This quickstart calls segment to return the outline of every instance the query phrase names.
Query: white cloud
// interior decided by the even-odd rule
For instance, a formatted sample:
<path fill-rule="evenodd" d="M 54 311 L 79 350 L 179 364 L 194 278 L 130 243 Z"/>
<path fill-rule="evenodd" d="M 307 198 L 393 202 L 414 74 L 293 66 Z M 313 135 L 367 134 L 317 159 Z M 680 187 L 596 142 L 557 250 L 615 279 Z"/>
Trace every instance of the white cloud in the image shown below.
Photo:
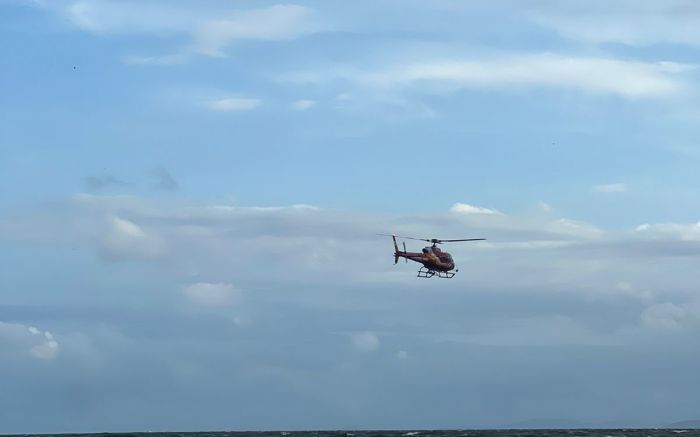
<path fill-rule="evenodd" d="M 402 350 L 397 352 L 396 357 L 400 360 L 404 360 L 408 359 L 409 355 L 407 351 Z"/>
<path fill-rule="evenodd" d="M 220 213 L 226 213 L 237 214 L 254 211 L 267 212 L 296 211 L 319 211 L 321 209 L 312 205 L 302 204 L 295 204 L 288 206 L 264 206 L 266 207 L 248 206 L 216 205 L 205 207 L 208 211 Z"/>
<path fill-rule="evenodd" d="M 594 188 L 595 191 L 603 193 L 616 193 L 625 192 L 627 189 L 626 185 L 622 183 L 614 183 L 612 184 L 608 184 L 596 185 Z"/>
<path fill-rule="evenodd" d="M 298 100 L 292 104 L 292 108 L 298 111 L 304 111 L 312 108 L 316 106 L 317 102 L 313 100 Z"/>
<path fill-rule="evenodd" d="M 186 63 L 188 58 L 183 54 L 172 54 L 170 55 L 146 56 L 126 56 L 122 57 L 122 61 L 126 64 L 143 65 L 176 65 Z"/>
<path fill-rule="evenodd" d="M 652 62 L 630 61 L 616 59 L 545 54 L 535 55 L 514 55 L 482 59 L 458 60 L 454 59 L 405 63 L 373 71 L 349 70 L 332 70 L 324 72 L 308 72 L 288 75 L 286 79 L 295 82 L 320 82 L 337 79 L 343 79 L 374 87 L 419 87 L 443 92 L 464 89 L 510 89 L 540 87 L 576 89 L 597 94 L 609 94 L 629 98 L 647 98 L 664 97 L 677 94 L 684 89 L 682 73 L 695 67 L 671 62 Z"/>
<path fill-rule="evenodd" d="M 275 5 L 267 8 L 236 12 L 225 18 L 209 20 L 198 26 L 194 34 L 194 47 L 197 52 L 212 56 L 220 56 L 224 54 L 222 50 L 234 41 L 244 39 L 277 40 L 283 40 L 295 38 L 311 31 L 309 26 L 311 9 L 296 5 Z"/>
<path fill-rule="evenodd" d="M 187 27 L 190 22 L 186 10 L 173 8 L 166 12 L 162 9 L 162 5 L 154 2 L 114 1 L 104 0 L 81 0 L 68 3 L 61 12 L 66 15 L 72 24 L 79 28 L 88 32 L 100 34 L 141 33 L 165 34 L 177 32 Z"/>
<path fill-rule="evenodd" d="M 502 213 L 496 210 L 467 204 L 463 203 L 454 203 L 450 209 L 451 212 L 461 214 L 472 214 L 501 215 Z"/>
<path fill-rule="evenodd" d="M 50 332 L 46 331 L 42 332 L 37 328 L 33 326 L 26 326 L 21 324 L 0 322 L 0 355 L 4 352 L 12 354 L 27 354 L 37 359 L 48 360 L 55 358 L 59 351 L 59 345 Z"/>
<path fill-rule="evenodd" d="M 47 360 L 55 357 L 58 352 L 59 348 L 58 343 L 53 340 L 48 340 L 43 342 L 32 347 L 31 351 L 32 355 L 38 358 Z"/>
<path fill-rule="evenodd" d="M 154 235 L 149 235 L 137 224 L 127 219 L 116 216 L 111 216 L 106 219 L 106 223 L 97 238 L 99 242 L 100 250 L 105 257 L 112 259 L 137 258 L 156 258 L 163 254 L 164 250 L 164 246 L 160 239 Z"/>
<path fill-rule="evenodd" d="M 120 239 L 139 239 L 144 238 L 145 234 L 141 228 L 134 223 L 127 220 L 122 219 L 118 217 L 112 217 L 112 230 L 115 236 Z"/>
<path fill-rule="evenodd" d="M 696 46 L 700 44 L 700 9 L 697 2 L 690 0 L 671 0 L 653 1 L 617 0 L 602 2 L 592 2 L 584 0 L 573 0 L 568 2 L 544 3 L 545 7 L 531 9 L 529 16 L 538 24 L 553 29 L 566 37 L 581 41 L 596 43 L 618 43 L 639 46 L 661 43 L 676 43 Z"/>
<path fill-rule="evenodd" d="M 175 64 L 184 62 L 193 54 L 221 57 L 225 55 L 225 49 L 236 41 L 247 40 L 290 40 L 320 29 L 313 10 L 302 6 L 290 4 L 279 4 L 257 9 L 231 9 L 231 3 L 193 5 L 186 3 L 151 1 L 80 0 L 71 2 L 64 6 L 58 2 L 45 4 L 46 8 L 54 10 L 63 15 L 76 27 L 88 32 L 101 35 L 122 34 L 142 34 L 157 37 L 185 35 L 190 41 L 179 53 L 161 56 L 129 56 L 123 59 L 126 63 L 145 64 Z"/>
<path fill-rule="evenodd" d="M 667 239 L 665 240 L 676 239 L 681 241 L 694 242 L 700 242 L 700 222 L 696 223 L 688 224 L 673 223 L 657 224 L 644 224 L 640 225 L 635 228 L 636 233 L 641 236 L 648 239 Z"/>
<path fill-rule="evenodd" d="M 241 299 L 241 292 L 230 284 L 224 283 L 207 283 L 203 282 L 189 285 L 185 287 L 183 291 L 186 297 L 193 303 L 206 307 L 224 307 L 233 305 L 239 303 Z"/>
<path fill-rule="evenodd" d="M 374 352 L 380 348 L 380 343 L 379 338 L 372 332 L 366 331 L 352 334 L 351 339 L 353 347 L 358 351 L 363 352 Z"/>
<path fill-rule="evenodd" d="M 207 102 L 207 106 L 212 110 L 228 112 L 231 111 L 245 111 L 254 109 L 260 106 L 261 101 L 257 99 L 245 98 L 224 98 Z"/>
<path fill-rule="evenodd" d="M 590 224 L 573 220 L 561 218 L 548 223 L 551 231 L 566 235 L 583 239 L 596 239 L 600 238 L 605 234 L 602 230 Z"/>
<path fill-rule="evenodd" d="M 537 203 L 537 208 L 541 211 L 545 213 L 550 213 L 554 211 L 554 208 L 550 205 L 547 203 L 543 201 L 541 201 Z"/>

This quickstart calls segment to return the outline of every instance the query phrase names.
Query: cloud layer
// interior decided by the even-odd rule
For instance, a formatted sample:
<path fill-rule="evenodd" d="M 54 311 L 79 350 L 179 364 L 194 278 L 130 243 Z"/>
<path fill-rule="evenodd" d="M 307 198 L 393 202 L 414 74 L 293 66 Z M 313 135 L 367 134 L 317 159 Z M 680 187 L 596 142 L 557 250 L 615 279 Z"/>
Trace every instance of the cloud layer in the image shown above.
<path fill-rule="evenodd" d="M 378 388 L 409 400 L 409 411 L 428 411 L 421 398 L 405 393 L 403 377 L 424 382 L 410 387 L 422 391 L 435 384 L 465 385 L 485 384 L 481 390 L 512 390 L 513 403 L 468 418 L 469 426 L 499 426 L 505 415 L 514 420 L 548 411 L 568 415 L 580 408 L 573 404 L 555 405 L 537 391 L 525 390 L 542 401 L 541 410 L 523 411 L 516 407 L 524 381 L 536 378 L 541 390 L 552 390 L 559 384 L 557 370 L 524 351 L 535 351 L 541 359 L 575 360 L 587 383 L 617 391 L 639 385 L 635 380 L 599 378 L 589 362 L 607 350 L 606 372 L 629 372 L 642 378 L 649 372 L 625 357 L 639 350 L 660 351 L 696 334 L 700 328 L 694 267 L 700 255 L 696 224 L 655 224 L 624 231 L 611 231 L 559 216 L 553 207 L 520 213 L 499 212 L 462 202 L 444 213 L 424 216 L 349 213 L 302 205 L 286 207 L 258 207 L 161 201 L 130 196 L 99 196 L 82 194 L 41 213 L 2 223 L 0 237 L 16 244 L 80 245 L 82 251 L 99 255 L 96 271 L 129 271 L 129 280 L 151 284 L 143 291 L 119 290 L 121 302 L 133 301 L 136 308 L 153 299 L 158 304 L 140 317 L 132 308 L 94 327 L 87 313 L 76 313 L 83 323 L 53 323 L 70 341 L 61 358 L 91 369 L 97 388 L 103 371 L 122 374 L 105 363 L 112 361 L 170 395 L 163 412 L 178 410 L 175 400 L 185 392 L 214 394 L 221 382 L 233 392 L 243 390 L 245 380 L 258 382 L 287 400 L 309 393 L 318 409 L 342 391 L 345 399 L 372 403 L 377 390 L 359 389 L 369 377 Z M 454 255 L 461 272 L 451 281 L 415 279 L 416 264 L 393 266 L 391 240 L 373 236 L 378 231 L 425 237 L 487 236 L 488 241 L 443 247 Z M 59 348 L 52 335 L 25 324 L 0 324 L 7 356 L 54 361 Z M 282 414 L 275 426 L 330 426 L 335 419 L 310 418 L 302 423 Z M 403 410 L 369 422 L 378 427 L 397 427 L 406 416 Z M 131 354 L 150 356 L 151 366 L 166 366 L 155 379 L 149 367 L 123 361 Z M 342 403 L 327 407 L 334 418 L 347 417 L 349 406 Z M 442 420 L 432 413 L 422 413 L 414 424 Z M 248 418 L 246 427 L 271 427 L 270 423 Z M 210 423 L 195 411 L 189 424 Z M 588 410 L 593 418 L 604 420 L 604 410 Z M 507 364 L 517 351 L 523 351 L 514 368 Z M 638 408 L 652 408 L 644 402 L 626 400 Z M 583 390 L 581 396 L 590 401 L 595 395 Z M 470 396 L 449 400 L 472 403 Z M 141 390 L 134 389 L 133 396 L 144 397 Z M 217 362 L 236 363 L 219 368 Z M 650 382 L 644 390 L 658 390 Z M 375 402 L 395 401 L 392 396 Z M 408 241 L 411 250 L 421 247 Z M 72 229 L 66 223 L 82 223 Z"/>
<path fill-rule="evenodd" d="M 50 360 L 56 357 L 59 351 L 59 345 L 50 332 L 46 331 L 41 331 L 35 327 L 16 323 L 8 323 L 0 321 L 0 354 L 7 358 L 15 354 L 30 355 L 34 358 L 42 360 Z"/>
<path fill-rule="evenodd" d="M 275 41 L 292 39 L 315 31 L 318 27 L 313 18 L 313 10 L 299 5 L 280 4 L 258 9 L 244 9 L 232 7 L 223 8 L 219 5 L 207 4 L 194 8 L 179 2 L 156 2 L 146 3 L 131 1 L 92 0 L 80 0 L 64 3 L 49 3 L 44 6 L 56 9 L 79 29 L 100 35 L 137 34 L 157 37 L 185 35 L 191 41 L 176 54 L 152 56 L 130 56 L 126 58 L 127 63 L 146 64 L 177 64 L 185 61 L 187 56 L 193 54 L 218 57 L 226 56 L 226 48 L 237 42 L 247 40 L 262 40 Z"/>
<path fill-rule="evenodd" d="M 652 98 L 676 95 L 685 89 L 682 74 L 693 66 L 670 62 L 659 62 L 655 63 L 614 59 L 547 54 L 535 55 L 527 54 L 483 59 L 455 59 L 405 63 L 372 71 L 338 69 L 321 72 L 306 72 L 290 74 L 286 79 L 300 83 L 314 83 L 336 80 L 347 80 L 374 87 L 399 87 L 426 88 L 441 92 L 468 89 L 566 88 L 575 89 L 596 94 L 609 94 L 627 98 Z"/>
<path fill-rule="evenodd" d="M 695 46 L 700 45 L 700 33 L 697 28 L 700 21 L 700 10 L 696 2 L 685 0 L 655 1 L 643 1 L 617 0 L 600 4 L 576 0 L 560 4 L 545 3 L 547 7 L 533 7 L 530 13 L 535 22 L 555 30 L 566 37 L 593 43 L 618 43 L 639 46 L 663 43 L 674 43 Z"/>

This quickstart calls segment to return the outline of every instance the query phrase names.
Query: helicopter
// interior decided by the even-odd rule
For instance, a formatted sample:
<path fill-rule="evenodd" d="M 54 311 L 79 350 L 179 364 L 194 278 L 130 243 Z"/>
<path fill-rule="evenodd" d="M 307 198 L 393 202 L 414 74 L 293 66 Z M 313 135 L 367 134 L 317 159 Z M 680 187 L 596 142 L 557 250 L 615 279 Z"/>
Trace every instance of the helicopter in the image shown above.
<path fill-rule="evenodd" d="M 406 263 L 410 260 L 423 264 L 418 271 L 417 277 L 424 278 L 431 278 L 435 276 L 442 278 L 453 278 L 459 270 L 455 268 L 455 264 L 452 257 L 449 253 L 443 251 L 436 245 L 444 243 L 472 241 L 480 241 L 487 240 L 483 238 L 457 239 L 426 239 L 410 237 L 403 237 L 391 234 L 377 234 L 384 236 L 391 236 L 394 244 L 394 260 L 397 265 L 399 258 L 404 258 Z M 403 242 L 403 251 L 400 251 L 397 244 L 397 238 L 425 241 L 433 245 L 422 248 L 422 252 L 407 252 L 405 242 Z"/>

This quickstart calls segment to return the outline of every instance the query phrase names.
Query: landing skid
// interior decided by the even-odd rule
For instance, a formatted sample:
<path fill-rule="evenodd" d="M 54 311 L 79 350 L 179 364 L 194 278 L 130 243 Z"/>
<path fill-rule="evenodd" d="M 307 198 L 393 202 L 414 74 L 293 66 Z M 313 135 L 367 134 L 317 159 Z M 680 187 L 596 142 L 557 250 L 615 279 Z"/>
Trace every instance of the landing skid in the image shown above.
<path fill-rule="evenodd" d="M 452 278 L 455 276 L 455 272 L 451 272 L 439 271 L 432 270 L 425 267 L 421 267 L 418 272 L 417 277 L 422 278 L 431 278 L 435 276 L 442 278 Z"/>

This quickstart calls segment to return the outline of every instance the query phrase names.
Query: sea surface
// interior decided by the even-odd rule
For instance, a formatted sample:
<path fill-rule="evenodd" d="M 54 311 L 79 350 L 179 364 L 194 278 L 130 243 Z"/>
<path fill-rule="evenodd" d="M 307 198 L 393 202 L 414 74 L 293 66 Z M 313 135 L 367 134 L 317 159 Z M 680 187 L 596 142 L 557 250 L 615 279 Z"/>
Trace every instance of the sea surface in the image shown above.
<path fill-rule="evenodd" d="M 67 437 L 75 436 L 86 437 L 242 437 L 246 436 L 255 437 L 394 437 L 689 437 L 700 436 L 700 430 L 678 429 L 591 429 L 529 430 L 451 430 L 395 431 L 293 431 L 289 432 L 283 431 L 249 432 L 240 431 L 234 432 L 149 432 L 115 433 L 71 434 L 23 434 L 20 436 Z"/>

